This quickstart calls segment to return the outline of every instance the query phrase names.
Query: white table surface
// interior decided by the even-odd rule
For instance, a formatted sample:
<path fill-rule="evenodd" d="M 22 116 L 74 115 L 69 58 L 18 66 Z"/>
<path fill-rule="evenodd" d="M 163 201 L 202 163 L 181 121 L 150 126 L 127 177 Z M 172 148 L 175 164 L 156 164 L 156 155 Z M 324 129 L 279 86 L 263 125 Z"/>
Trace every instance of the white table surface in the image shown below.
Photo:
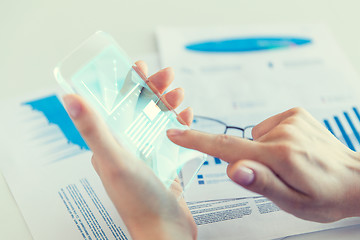
<path fill-rule="evenodd" d="M 107 31 L 113 35 L 132 57 L 140 56 L 156 52 L 156 47 L 154 31 L 158 25 L 178 26 L 238 25 L 249 24 L 282 23 L 325 23 L 332 29 L 337 40 L 355 68 L 360 70 L 360 15 L 358 11 L 360 7 L 360 1 L 354 0 L 229 0 L 214 1 L 208 0 L 183 0 L 179 1 L 169 0 L 104 0 L 100 1 L 86 0 L 29 0 L 7 1 L 2 0 L 0 4 L 0 77 L 1 81 L 0 94 L 0 100 L 34 91 L 54 85 L 52 70 L 58 61 L 83 40 L 97 30 Z M 5 182 L 4 178 L 0 175 L 0 239 L 32 239 L 28 229 Z M 360 233 L 360 226 L 309 234 L 288 238 L 293 240 L 298 239 L 314 240 L 325 239 L 359 239 Z M 2 162 L 10 159 L 0 147 Z"/>

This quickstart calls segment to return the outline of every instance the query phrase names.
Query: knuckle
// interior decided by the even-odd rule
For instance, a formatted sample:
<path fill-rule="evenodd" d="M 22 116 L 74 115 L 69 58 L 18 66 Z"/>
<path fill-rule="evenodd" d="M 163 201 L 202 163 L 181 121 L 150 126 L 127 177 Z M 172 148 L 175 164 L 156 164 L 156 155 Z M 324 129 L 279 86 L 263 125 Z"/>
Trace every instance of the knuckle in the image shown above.
<path fill-rule="evenodd" d="M 228 144 L 230 140 L 230 136 L 229 136 L 225 134 L 220 134 L 215 136 L 214 146 L 213 147 L 217 149 L 222 147 L 224 145 Z"/>
<path fill-rule="evenodd" d="M 214 141 L 208 147 L 212 149 L 210 151 L 214 153 L 215 155 L 221 159 L 225 158 L 224 157 L 224 146 L 228 145 L 230 143 L 231 139 L 231 137 L 225 134 L 218 134 L 220 135 L 216 135 Z"/>
<path fill-rule="evenodd" d="M 121 177 L 123 172 L 121 168 L 115 163 L 110 159 L 101 159 L 101 164 L 98 164 L 99 175 L 103 181 L 107 181 L 109 183 L 114 183 L 118 182 Z"/>
<path fill-rule="evenodd" d="M 106 173 L 104 177 L 103 176 L 103 180 L 105 177 L 109 182 L 113 183 L 117 183 L 119 180 L 120 178 L 121 180 L 122 175 L 120 170 L 115 168 L 107 168 L 106 171 Z"/>
<path fill-rule="evenodd" d="M 91 158 L 91 163 L 94 165 L 96 162 L 96 156 L 93 154 Z"/>
<path fill-rule="evenodd" d="M 289 128 L 293 127 L 298 123 L 300 119 L 298 115 L 293 115 L 285 119 L 282 123 L 282 125 L 287 126 L 287 124 Z"/>
<path fill-rule="evenodd" d="M 84 138 L 90 138 L 95 135 L 96 131 L 96 127 L 92 124 L 89 122 L 90 123 L 85 123 L 78 126 L 78 129 L 81 134 Z"/>
<path fill-rule="evenodd" d="M 293 145 L 288 142 L 283 142 L 276 144 L 273 147 L 272 145 L 272 150 L 273 154 L 279 158 L 279 160 L 288 164 L 291 164 L 294 156 L 295 150 Z"/>
<path fill-rule="evenodd" d="M 257 126 L 253 126 L 251 129 L 251 134 L 255 139 L 259 137 L 260 134 L 259 133 L 260 130 L 258 129 L 260 128 L 259 125 L 255 125 Z"/>
<path fill-rule="evenodd" d="M 301 116 L 306 114 L 307 112 L 304 108 L 300 107 L 296 107 L 294 108 L 293 108 L 289 110 L 290 116 Z"/>
<path fill-rule="evenodd" d="M 291 124 L 282 124 L 277 127 L 276 131 L 280 138 L 285 139 L 291 139 L 293 136 L 295 131 L 296 131 L 294 126 Z"/>
<path fill-rule="evenodd" d="M 97 163 L 97 159 L 95 155 L 93 155 L 91 159 L 91 162 L 94 168 L 97 173 L 99 172 L 98 164 Z"/>
<path fill-rule="evenodd" d="M 268 174 L 264 174 L 263 176 L 256 181 L 256 188 L 259 193 L 265 196 L 267 196 L 273 193 L 272 187 L 270 186 L 273 186 L 273 180 Z"/>

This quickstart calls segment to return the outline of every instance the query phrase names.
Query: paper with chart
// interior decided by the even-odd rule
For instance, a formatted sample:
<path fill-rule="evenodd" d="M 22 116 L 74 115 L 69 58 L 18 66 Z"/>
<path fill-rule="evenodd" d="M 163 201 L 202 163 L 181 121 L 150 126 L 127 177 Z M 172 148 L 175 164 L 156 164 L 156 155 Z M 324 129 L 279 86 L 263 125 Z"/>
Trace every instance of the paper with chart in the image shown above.
<path fill-rule="evenodd" d="M 10 158 L 2 161 L 2 169 L 6 173 L 6 179 L 35 239 L 61 239 L 65 237 L 73 239 L 130 239 L 126 229 L 103 189 L 100 181 L 91 167 L 90 156 L 86 146 L 64 114 L 56 91 L 46 91 L 6 103 L 1 107 L 5 117 L 1 121 L 3 142 L 7 144 Z M 246 73 L 252 81 L 241 81 L 242 91 L 238 83 L 239 69 L 234 65 L 220 65 L 220 69 L 215 67 L 216 61 L 206 56 L 205 66 L 196 69 L 184 68 L 182 73 L 176 70 L 178 66 L 174 65 L 177 74 L 175 84 L 185 88 L 187 105 L 194 106 L 196 114 L 209 115 L 231 125 L 242 127 L 258 123 L 268 116 L 302 100 L 305 108 L 311 99 L 318 103 L 310 106 L 310 112 L 341 140 L 351 148 L 359 149 L 358 139 L 360 127 L 358 98 L 354 93 L 358 88 L 356 83 L 345 83 L 355 81 L 355 72 L 348 66 L 329 35 L 317 29 L 305 29 L 300 30 L 308 36 L 322 35 L 315 42 L 319 42 L 333 50 L 325 54 L 317 48 L 307 51 L 307 56 L 316 53 L 330 66 L 321 67 L 335 72 L 325 73 L 332 76 L 321 82 L 324 86 L 323 98 L 318 99 L 310 94 L 312 89 L 297 88 L 300 82 L 291 82 L 289 91 L 289 84 L 275 74 L 281 76 L 286 64 L 276 72 L 256 73 L 253 80 L 250 67 Z M 204 201 L 188 202 L 189 206 L 199 227 L 199 239 L 238 239 L 239 235 L 252 239 L 267 239 L 336 227 L 351 225 L 360 223 L 358 219 L 351 219 L 331 225 L 314 224 L 296 219 L 278 209 L 274 204 L 263 198 L 245 195 L 236 191 L 229 193 L 229 189 L 237 186 L 226 186 L 230 182 L 224 173 L 226 166 L 221 160 L 209 157 L 208 162 L 200 171 L 192 185 L 188 190 L 186 197 Z M 315 81 L 320 72 L 315 62 L 297 61 L 297 67 L 286 70 L 287 76 L 294 73 L 299 79 L 304 67 L 307 82 Z M 253 85 L 258 86 L 261 79 L 255 79 L 262 74 L 271 77 L 274 81 L 259 93 L 252 91 Z M 256 53 L 262 59 L 266 59 L 267 67 L 275 66 L 287 55 L 269 51 L 277 56 L 278 61 L 269 61 L 267 54 Z M 170 46 L 183 38 L 177 29 L 170 31 L 179 38 L 166 45 L 168 50 L 177 49 Z M 202 74 L 197 74 L 195 79 L 188 76 L 199 71 L 214 71 L 201 80 Z M 245 62 L 259 64 L 255 56 L 248 54 Z M 271 95 L 265 99 L 254 100 L 261 93 Z M 279 96 L 284 93 L 283 99 L 294 96 L 294 102 L 281 100 Z M 207 37 L 214 33 L 220 33 L 224 30 L 212 31 L 208 30 Z M 205 201 L 203 200 L 230 198 L 234 199 L 218 201 Z M 198 94 L 193 88 L 203 89 L 203 94 Z M 334 91 L 326 91 L 337 86 L 338 94 Z M 229 54 L 228 59 L 242 57 Z M 340 85 L 335 76 L 342 75 Z M 179 60 L 188 61 L 180 53 Z M 263 28 L 251 29 L 254 34 Z M 280 34 L 284 29 L 279 27 L 276 33 Z M 274 29 L 267 29 L 265 33 L 271 33 Z M 296 28 L 291 28 L 291 33 L 297 32 Z M 202 32 L 197 29 L 193 36 Z M 290 66 L 295 67 L 293 58 Z M 232 86 L 223 90 L 223 86 Z M 230 94 L 224 94 L 230 88 Z M 234 28 L 227 31 L 234 33 Z M 195 59 L 200 64 L 202 59 Z M 224 81 L 221 76 L 227 76 Z M 17 171 L 11 171 L 15 166 Z"/>
<path fill-rule="evenodd" d="M 6 117 L 1 120 L 1 128 L 3 135 L 2 143 L 7 146 L 11 158 L 1 162 L 2 172 L 32 234 L 35 240 L 50 239 L 130 239 L 128 232 L 120 217 L 105 191 L 99 178 L 91 165 L 91 152 L 68 116 L 56 91 L 47 91 L 3 103 L 1 108 Z"/>
<path fill-rule="evenodd" d="M 226 174 L 227 163 L 209 155 L 207 160 L 197 173 L 185 192 L 185 197 L 187 201 L 192 202 L 210 200 L 236 198 L 244 198 L 260 196 L 240 187 L 229 179 Z M 360 104 L 345 104 L 342 106 L 329 106 L 318 108 L 313 107 L 308 109 L 313 116 L 320 122 L 342 142 L 351 149 L 355 151 L 360 151 Z M 257 123 L 259 118 L 264 117 L 262 112 L 256 115 L 248 113 L 250 114 L 246 117 L 242 117 L 241 120 L 246 124 Z M 182 173 L 186 181 L 192 177 L 191 170 L 187 176 L 186 165 Z M 212 128 L 210 127 L 204 131 L 212 132 Z M 229 118 L 227 122 L 232 122 Z"/>
<path fill-rule="evenodd" d="M 26 168 L 45 165 L 60 161 L 69 157 L 81 154 L 89 150 L 85 142 L 77 131 L 71 120 L 68 116 L 58 96 L 55 91 L 46 91 L 48 92 L 19 99 L 12 99 L 2 104 L 2 110 L 7 113 L 8 117 L 1 120 L 3 124 L 1 127 L 5 133 L 8 131 L 7 138 L 8 150 L 13 157 L 13 161 L 8 161 L 3 163 L 2 170 L 9 168 Z"/>
<path fill-rule="evenodd" d="M 76 136 L 77 132 L 72 130 L 64 133 L 60 126 L 50 121 L 52 114 L 56 114 L 62 123 L 67 121 L 61 109 L 58 104 L 59 100 L 55 92 L 47 92 L 37 96 L 22 98 L 17 102 L 8 103 L 6 115 L 13 120 L 8 122 L 3 132 L 14 133 L 14 138 L 8 137 L 8 146 L 16 145 L 18 150 L 33 148 L 28 158 L 24 157 L 4 167 L 6 179 L 32 234 L 35 239 L 96 239 L 130 239 L 126 229 L 102 186 L 101 182 L 92 167 L 90 161 L 91 154 L 85 145 L 74 144 L 76 138 L 67 136 Z M 239 234 L 249 239 L 267 239 L 340 226 L 345 226 L 360 223 L 358 219 L 350 219 L 342 222 L 329 225 L 315 224 L 297 219 L 281 211 L 273 203 L 262 197 L 247 198 L 218 201 L 208 201 L 188 203 L 190 209 L 199 227 L 199 239 L 238 239 Z M 333 125 L 332 116 L 341 116 L 342 112 L 321 116 Z M 10 171 L 17 164 L 27 164 L 26 167 Z M 349 109 L 349 113 L 357 126 L 355 116 Z M 17 127 L 18 134 L 22 133 L 24 141 L 14 132 Z"/>
<path fill-rule="evenodd" d="M 186 96 L 184 102 L 180 108 L 190 106 L 194 109 L 194 114 L 215 118 L 234 126 L 244 127 L 248 125 L 254 125 L 273 115 L 290 108 L 299 106 L 304 107 L 315 115 L 319 109 L 328 109 L 330 113 L 341 108 L 350 109 L 360 102 L 360 82 L 357 74 L 351 66 L 339 48 L 329 30 L 323 25 L 282 25 L 278 26 L 263 26 L 183 28 L 160 27 L 157 32 L 158 44 L 160 52 L 160 61 L 162 66 L 172 66 L 175 71 L 176 80 L 173 85 L 184 87 Z M 220 193 L 215 193 L 215 189 L 226 189 L 216 184 L 197 184 L 193 181 L 193 191 L 189 193 L 191 201 L 206 199 L 218 199 Z M 347 133 L 358 143 L 353 130 L 348 129 L 337 136 L 344 141 L 343 135 Z M 240 48 L 233 45 L 237 42 L 242 44 L 249 49 Z M 211 181 L 223 184 L 228 180 L 225 175 L 221 181 Z M 241 197 L 236 191 L 232 191 L 232 198 Z M 206 197 L 202 197 L 196 192 L 207 192 Z M 218 173 L 223 173 L 224 167 L 219 165 Z M 339 129 L 339 121 L 335 121 L 334 126 Z M 210 176 L 214 176 L 216 170 L 212 169 Z M 226 191 L 224 198 L 229 197 L 230 193 Z M 206 171 L 204 166 L 200 171 Z M 322 118 L 317 119 L 323 123 Z"/>
<path fill-rule="evenodd" d="M 329 229 L 360 224 L 360 218 L 353 218 L 338 222 L 329 224 L 320 224 L 302 220 L 295 217 L 280 210 L 275 204 L 263 197 L 243 197 L 239 195 L 239 199 L 226 199 L 210 201 L 206 200 L 208 197 L 219 196 L 212 191 L 218 191 L 222 192 L 222 189 L 216 189 L 221 185 L 211 184 L 200 184 L 195 180 L 191 185 L 185 195 L 186 199 L 199 198 L 201 194 L 204 201 L 192 202 L 188 202 L 188 205 L 198 226 L 199 232 L 199 239 L 238 239 L 239 233 L 245 239 L 270 239 Z M 339 140 L 358 151 L 360 148 L 360 105 L 350 105 L 348 106 L 317 109 L 312 109 L 316 118 L 330 129 Z M 205 165 L 203 167 L 204 174 L 208 173 Z M 221 168 L 218 168 L 215 173 L 220 174 Z"/>
<path fill-rule="evenodd" d="M 160 27 L 157 32 L 158 44 L 160 52 L 161 66 L 173 66 L 176 78 L 175 84 L 185 89 L 186 97 L 182 107 L 191 106 L 196 114 L 217 119 L 232 125 L 242 127 L 258 123 L 272 115 L 293 107 L 301 106 L 309 111 L 342 142 L 353 150 L 360 150 L 360 91 L 360 82 L 357 74 L 342 53 L 328 29 L 321 25 L 283 26 L 271 26 L 180 28 Z M 227 206 L 215 207 L 209 199 L 219 199 L 230 198 L 231 193 L 221 193 L 222 189 L 228 189 L 221 186 L 227 183 L 224 173 L 225 165 L 216 164 L 216 159 L 212 159 L 214 166 L 210 171 L 204 165 L 200 170 L 199 176 L 192 183 L 185 196 L 190 201 L 203 201 L 188 204 L 202 204 L 210 209 L 196 212 L 199 218 L 209 221 L 199 226 L 199 234 L 206 239 L 223 232 L 222 239 L 235 239 L 236 233 L 243 232 L 237 229 L 248 223 L 256 228 L 246 232 L 250 234 L 247 239 L 261 239 L 295 234 L 350 224 L 345 222 L 338 225 L 318 225 L 299 220 L 286 221 L 291 217 L 281 211 L 276 211 L 266 216 L 250 217 L 239 210 L 231 220 L 220 218 L 221 222 L 211 222 L 211 218 L 222 216 L 223 212 L 234 208 Z M 254 41 L 258 39 L 257 46 L 248 46 L 248 51 L 234 47 L 234 42 Z M 268 47 L 269 39 L 283 39 L 295 41 L 288 45 L 277 42 L 278 46 Z M 233 190 L 232 199 L 240 198 L 244 201 L 254 202 L 254 198 L 246 198 Z M 209 184 L 202 180 L 208 173 Z M 298 44 L 301 39 L 307 44 Z M 284 226 L 281 230 L 276 226 Z M 211 181 L 213 176 L 217 181 Z M 220 182 L 219 175 L 223 177 Z M 358 219 L 354 222 L 360 223 Z"/>
<path fill-rule="evenodd" d="M 161 66 L 172 66 L 175 71 L 176 80 L 174 84 L 181 86 L 186 90 L 186 97 L 183 106 L 191 105 L 194 110 L 195 114 L 217 117 L 224 117 L 237 115 L 242 116 L 244 112 L 279 112 L 294 106 L 313 107 L 334 106 L 357 101 L 359 83 L 357 74 L 348 62 L 339 48 L 329 30 L 321 25 L 312 25 L 258 26 L 231 27 L 225 26 L 218 27 L 186 28 L 180 28 L 160 27 L 157 32 L 158 45 L 160 53 Z M 250 41 L 251 39 L 256 42 L 259 49 L 252 51 L 241 51 L 233 47 L 234 42 L 229 41 Z M 278 41 L 264 41 L 268 38 L 281 39 L 285 42 L 295 38 L 288 45 Z M 307 44 L 296 44 L 301 40 L 308 40 Z M 267 49 L 260 49 L 261 45 L 270 45 Z M 253 43 L 247 42 L 248 48 L 251 49 Z M 203 46 L 195 48 L 191 46 L 197 45 Z"/>

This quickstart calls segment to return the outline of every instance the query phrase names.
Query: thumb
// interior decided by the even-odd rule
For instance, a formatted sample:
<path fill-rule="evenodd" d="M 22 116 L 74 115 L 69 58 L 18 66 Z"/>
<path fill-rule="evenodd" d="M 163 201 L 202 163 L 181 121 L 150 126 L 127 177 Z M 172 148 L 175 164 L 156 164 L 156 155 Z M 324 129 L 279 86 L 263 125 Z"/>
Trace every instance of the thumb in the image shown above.
<path fill-rule="evenodd" d="M 248 160 L 242 160 L 232 163 L 230 163 L 227 168 L 227 173 L 230 179 L 236 183 L 249 190 L 255 192 L 264 196 L 268 198 L 277 203 L 286 202 L 294 200 L 296 196 L 297 192 L 290 188 L 276 175 L 266 166 L 260 163 L 254 161 Z"/>
<path fill-rule="evenodd" d="M 109 130 L 102 118 L 86 103 L 84 99 L 77 95 L 73 94 L 63 96 L 64 105 L 68 113 L 74 124 L 88 145 L 95 155 L 108 155 L 112 153 L 118 146 L 115 149 L 114 146 L 119 145 L 112 135 Z"/>

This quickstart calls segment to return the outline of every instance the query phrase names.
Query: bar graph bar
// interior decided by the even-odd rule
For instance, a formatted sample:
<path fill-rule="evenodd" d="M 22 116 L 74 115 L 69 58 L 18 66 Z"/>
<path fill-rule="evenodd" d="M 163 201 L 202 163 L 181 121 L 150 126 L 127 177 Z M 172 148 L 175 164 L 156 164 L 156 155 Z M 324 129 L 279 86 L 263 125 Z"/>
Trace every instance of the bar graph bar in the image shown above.
<path fill-rule="evenodd" d="M 351 128 L 359 144 L 360 144 L 360 135 L 356 128 L 355 128 L 354 124 L 351 119 L 350 115 L 346 112 L 344 112 L 344 115 L 349 124 L 349 125 Z"/>
<path fill-rule="evenodd" d="M 353 110 L 359 121 L 360 121 L 360 115 L 356 107 L 353 107 Z"/>
<path fill-rule="evenodd" d="M 215 157 L 214 160 L 216 165 L 217 164 L 221 164 L 221 160 L 220 159 Z"/>
<path fill-rule="evenodd" d="M 354 145 L 352 143 L 349 137 L 347 132 L 345 130 L 343 126 L 341 121 L 340 121 L 339 117 L 335 116 L 334 115 L 334 119 L 342 135 L 342 136 L 346 143 L 349 148 L 355 151 Z"/>
<path fill-rule="evenodd" d="M 214 165 L 219 165 L 223 163 L 221 160 L 221 159 L 215 157 L 209 156 L 208 157 L 206 161 L 205 160 L 203 164 L 204 166 L 208 165 L 212 164 L 210 165 L 216 164 Z"/>
<path fill-rule="evenodd" d="M 324 122 L 325 125 L 328 130 L 336 137 L 336 136 L 331 126 L 329 121 L 325 119 Z"/>

